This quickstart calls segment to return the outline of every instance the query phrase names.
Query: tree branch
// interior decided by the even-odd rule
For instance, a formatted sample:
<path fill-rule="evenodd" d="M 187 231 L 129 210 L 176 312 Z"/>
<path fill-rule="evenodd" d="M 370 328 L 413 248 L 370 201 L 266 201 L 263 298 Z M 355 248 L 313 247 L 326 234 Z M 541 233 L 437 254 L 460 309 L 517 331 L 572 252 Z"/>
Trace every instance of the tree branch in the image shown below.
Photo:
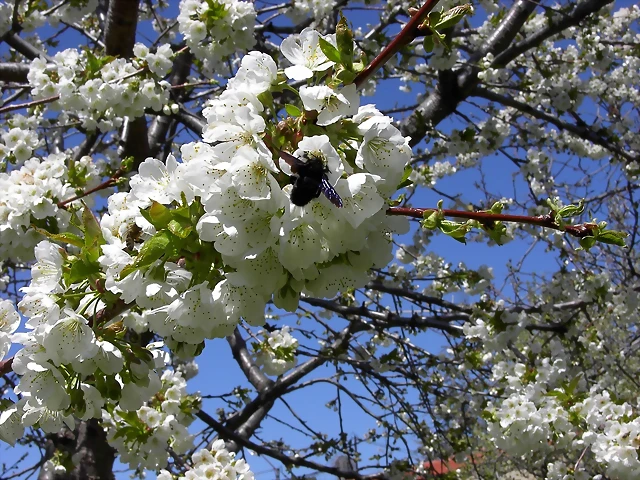
<path fill-rule="evenodd" d="M 373 480 L 386 478 L 384 474 L 361 475 L 355 470 L 348 471 L 316 463 L 299 456 L 294 456 L 290 457 L 286 455 L 279 450 L 272 449 L 252 442 L 236 434 L 235 432 L 216 420 L 205 412 L 201 410 L 197 414 L 198 418 L 217 432 L 222 437 L 236 442 L 245 448 L 249 448 L 259 454 L 268 456 L 277 460 L 285 465 L 292 465 L 309 468 L 334 475 L 341 478 L 346 478 L 358 480 Z"/>
<path fill-rule="evenodd" d="M 635 160 L 634 157 L 600 135 L 588 126 L 580 126 L 562 121 L 558 117 L 548 114 L 529 105 L 509 97 L 494 92 L 480 86 L 476 86 L 472 93 L 473 95 L 514 108 L 537 119 L 545 121 L 559 128 L 567 131 L 581 138 L 603 147 L 619 155 L 629 161 Z"/>
<path fill-rule="evenodd" d="M 392 207 L 387 210 L 387 215 L 399 215 L 422 219 L 425 213 L 430 213 L 440 211 L 443 215 L 447 217 L 478 220 L 481 223 L 490 225 L 494 222 L 506 222 L 533 225 L 565 232 L 577 238 L 583 238 L 592 235 L 598 225 L 591 223 L 585 223 L 573 225 L 558 225 L 553 219 L 552 215 L 530 216 L 518 215 L 498 214 L 487 212 L 471 212 L 460 210 L 428 208 Z"/>

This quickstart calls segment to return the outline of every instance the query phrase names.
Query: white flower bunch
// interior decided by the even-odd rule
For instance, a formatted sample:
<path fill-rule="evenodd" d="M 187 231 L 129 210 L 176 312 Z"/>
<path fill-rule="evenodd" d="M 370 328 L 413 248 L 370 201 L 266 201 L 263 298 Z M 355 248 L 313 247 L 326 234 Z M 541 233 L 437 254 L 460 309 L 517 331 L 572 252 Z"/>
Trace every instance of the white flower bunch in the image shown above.
<path fill-rule="evenodd" d="M 254 475 L 249 466 L 244 459 L 236 459 L 235 454 L 225 449 L 224 441 L 220 440 L 215 440 L 210 449 L 202 449 L 194 453 L 191 458 L 192 462 L 191 468 L 186 472 L 184 476 L 178 477 L 178 480 L 195 480 L 215 478 L 223 478 L 227 480 L 254 480 Z M 158 480 L 175 480 L 171 473 L 165 470 L 161 470 L 157 477 Z"/>
<path fill-rule="evenodd" d="M 59 8 L 54 9 L 47 17 L 47 21 L 54 27 L 58 26 L 59 22 L 64 22 L 69 24 L 80 23 L 85 16 L 94 13 L 98 6 L 98 0 L 76 0 L 76 1 L 60 5 Z"/>
<path fill-rule="evenodd" d="M 166 74 L 171 66 L 172 51 L 169 45 L 162 45 L 155 54 L 150 54 L 147 48 L 138 43 L 133 50 L 138 56 L 131 61 L 125 59 L 97 58 L 84 51 L 68 49 L 58 53 L 53 57 L 53 63 L 49 63 L 43 58 L 38 58 L 32 61 L 27 78 L 32 89 L 32 94 L 35 99 L 59 96 L 58 100 L 50 104 L 51 109 L 73 112 L 84 128 L 91 130 L 99 129 L 105 132 L 121 126 L 123 116 L 133 118 L 142 116 L 147 108 L 159 111 L 168 103 L 170 84 L 159 79 Z M 149 74 L 142 69 L 148 66 Z"/>
<path fill-rule="evenodd" d="M 67 163 L 69 159 L 65 153 L 50 155 L 42 159 L 31 158 L 20 168 L 7 173 L 0 173 L 0 231 L 2 235 L 2 241 L 0 245 L 0 257 L 16 259 L 29 260 L 33 258 L 33 248 L 43 237 L 30 227 L 39 224 L 44 227 L 50 219 L 54 219 L 59 229 L 67 228 L 71 214 L 57 206 L 57 202 L 75 195 L 75 186 L 71 184 Z M 76 171 L 83 173 L 79 176 L 85 183 L 82 187 L 91 187 L 98 183 L 99 177 L 96 166 L 89 157 L 85 157 L 75 164 Z"/>
<path fill-rule="evenodd" d="M 67 286 L 62 267 L 68 260 L 56 245 L 44 240 L 35 249 L 37 262 L 32 267 L 32 283 L 24 289 L 25 294 L 18 307 L 27 320 L 25 325 L 27 332 L 13 333 L 10 340 L 23 346 L 14 356 L 12 369 L 20 378 L 20 384 L 13 390 L 20 395 L 20 400 L 5 411 L 0 419 L 0 437 L 11 444 L 22 434 L 23 427 L 36 425 L 48 432 L 56 431 L 65 424 L 73 428 L 74 418 L 65 412 L 73 404 L 76 417 L 84 420 L 100 417 L 107 398 L 117 399 L 121 410 L 136 410 L 161 388 L 161 383 L 155 369 L 163 367 L 167 361 L 160 345 L 156 343 L 140 349 L 135 359 L 124 361 L 122 350 L 123 346 L 116 334 L 121 328 L 116 324 L 102 330 L 95 325 L 91 313 L 104 308 L 104 304 L 89 293 L 86 282 Z M 74 297 L 85 292 L 86 296 L 78 303 Z M 93 328 L 102 332 L 99 338 Z"/>
<path fill-rule="evenodd" d="M 109 213 L 101 221 L 105 241 L 101 262 L 106 272 L 106 289 L 147 309 L 142 315 L 151 330 L 164 336 L 168 342 L 201 343 L 205 338 L 228 336 L 242 318 L 254 325 L 263 324 L 265 303 L 273 298 L 276 305 L 293 310 L 301 293 L 326 297 L 367 282 L 369 268 L 385 264 L 391 257 L 391 231 L 406 228 L 406 220 L 386 216 L 386 201 L 395 191 L 411 154 L 405 137 L 372 106 L 358 107 L 358 98 L 352 84 L 342 89 L 352 91 L 346 95 L 328 87 L 323 101 L 313 105 L 319 119 L 328 112 L 322 123 L 352 128 L 356 139 L 341 143 L 336 150 L 326 133 L 302 137 L 293 148 L 294 156 L 312 155 L 320 159 L 326 172 L 326 182 L 340 195 L 343 206 L 339 209 L 323 196 L 300 207 L 289 201 L 292 189 L 285 175 L 293 175 L 292 166 L 276 158 L 265 141 L 270 119 L 258 96 L 278 84 L 277 64 L 266 54 L 252 52 L 245 56 L 237 73 L 221 96 L 209 102 L 203 113 L 208 120 L 202 136 L 207 143 L 193 143 L 182 146 L 182 164 L 170 156 L 166 163 L 147 158 L 131 181 L 131 192 L 110 198 Z M 194 218 L 199 251 L 176 253 L 184 261 L 154 263 L 143 269 L 135 268 L 146 249 L 145 244 L 164 235 L 145 212 L 150 208 L 165 206 L 167 216 L 177 205 L 199 212 Z M 319 48 L 319 33 L 307 29 L 282 46 L 283 53 L 295 64 L 284 72 L 296 79 L 305 72 L 324 71 L 332 65 Z M 132 249 L 127 236 L 132 228 L 140 232 L 139 243 Z M 351 164 L 345 160 L 348 151 L 353 155 Z M 304 86 L 299 94 L 306 103 Z"/>
<path fill-rule="evenodd" d="M 640 478 L 640 461 L 638 457 L 638 450 L 640 446 L 640 417 L 630 404 L 614 400 L 607 390 L 598 391 L 595 387 L 583 402 L 578 403 L 572 407 L 573 411 L 579 413 L 586 426 L 586 431 L 582 434 L 581 445 L 590 446 L 596 460 L 607 467 L 606 474 L 612 478 Z"/>
<path fill-rule="evenodd" d="M 212 74 L 220 69 L 228 58 L 235 53 L 248 50 L 255 44 L 254 29 L 256 18 L 256 13 L 252 2 L 233 0 L 181 0 L 180 5 L 180 11 L 177 19 L 180 33 L 182 33 L 190 50 L 203 64 L 204 70 Z"/>
<path fill-rule="evenodd" d="M 103 411 L 102 417 L 110 445 L 117 449 L 121 462 L 127 463 L 132 470 L 143 469 L 157 470 L 168 463 L 168 446 L 179 455 L 186 453 L 193 445 L 193 435 L 189 434 L 188 427 L 195 419 L 191 413 L 199 402 L 199 397 L 186 393 L 186 381 L 180 372 L 166 370 L 161 377 L 162 389 L 135 412 L 125 411 L 120 406 L 110 407 Z M 122 436 L 123 430 L 130 433 Z"/>
<path fill-rule="evenodd" d="M 196 142 L 182 146 L 182 163 L 170 155 L 165 163 L 149 157 L 130 180 L 130 191 L 115 194 L 108 199 L 108 212 L 98 223 L 88 211 L 74 221 L 87 238 L 71 241 L 83 251 L 72 254 L 45 240 L 36 247 L 32 279 L 19 306 L 27 321 L 28 334 L 12 333 L 12 340 L 23 345 L 13 362 L 13 371 L 22 377 L 15 391 L 24 397 L 3 418 L 0 435 L 15 440 L 14 419 L 49 430 L 74 421 L 65 414 L 72 406 L 80 418 L 100 417 L 103 406 L 117 400 L 120 420 L 125 421 L 162 387 L 156 371 L 166 363 L 158 345 L 135 349 L 132 355 L 122 337 L 127 322 L 160 335 L 171 349 L 186 357 L 196 355 L 204 339 L 229 335 L 243 319 L 253 325 L 263 325 L 267 301 L 293 311 L 302 294 L 327 297 L 367 283 L 371 267 L 386 265 L 392 257 L 392 232 L 407 230 L 407 219 L 386 215 L 388 201 L 401 182 L 411 153 L 408 143 L 390 121 L 372 106 L 361 107 L 353 85 L 325 87 L 309 97 L 323 100 L 312 104 L 305 95 L 315 86 L 299 89 L 304 112 L 280 121 L 262 93 L 283 87 L 284 79 L 270 56 L 255 51 L 246 56 L 226 91 L 210 102 L 204 113 L 208 123 L 202 135 L 206 143 Z M 283 48 L 295 68 L 287 70 L 294 77 L 308 71 L 323 73 L 332 66 L 319 47 L 319 33 L 307 30 Z M 268 339 L 271 371 L 291 368 L 296 342 L 286 329 Z M 144 408 L 140 422 L 162 426 L 154 443 L 165 447 L 174 425 L 169 418 Z M 100 313 L 109 308 L 105 290 L 137 308 L 125 317 L 101 320 Z M 100 70 L 104 87 L 117 77 L 116 65 L 125 73 L 131 69 L 115 59 Z M 67 64 L 56 63 L 59 75 L 75 78 L 81 57 L 71 52 Z M 30 177 L 61 178 L 66 173 L 34 175 L 38 162 L 27 161 Z M 28 224 L 24 217 L 5 215 L 21 228 Z M 55 205 L 52 201 L 42 206 L 45 217 Z M 158 455 L 148 452 L 148 461 L 159 461 Z M 148 60 L 150 54 L 139 47 L 139 54 Z M 275 138 L 289 157 L 273 145 Z M 39 207 L 31 203 L 28 216 Z"/>
<path fill-rule="evenodd" d="M 262 333 L 267 338 L 262 342 L 253 344 L 257 364 L 261 366 L 264 372 L 269 375 L 278 376 L 295 366 L 296 362 L 295 352 L 298 346 L 298 341 L 290 333 L 290 328 L 286 326 L 281 329 L 274 331 L 267 335 L 263 331 Z"/>
<path fill-rule="evenodd" d="M 7 157 L 13 156 L 17 163 L 22 163 L 31 158 L 34 150 L 41 145 L 36 131 L 29 128 L 14 127 L 7 131 L 3 131 L 0 135 L 2 142 L 0 145 L 0 158 L 6 161 Z"/>
<path fill-rule="evenodd" d="M 17 329 L 20 323 L 20 317 L 10 300 L 2 300 L 0 303 L 0 360 L 1 362 L 8 352 L 12 343 L 11 336 Z"/>
<path fill-rule="evenodd" d="M 29 32 L 41 26 L 45 23 L 46 19 L 42 11 L 38 9 L 30 9 L 31 5 L 29 3 L 17 2 L 18 10 L 17 15 L 19 15 L 21 19 L 21 27 L 24 31 Z M 0 5 L 0 35 L 4 35 L 11 29 L 16 2 L 2 2 Z"/>
<path fill-rule="evenodd" d="M 287 16 L 295 23 L 299 23 L 304 19 L 309 17 L 313 18 L 315 22 L 317 22 L 324 18 L 333 11 L 335 4 L 335 0 L 296 0 L 293 4 L 291 8 L 287 10 Z"/>

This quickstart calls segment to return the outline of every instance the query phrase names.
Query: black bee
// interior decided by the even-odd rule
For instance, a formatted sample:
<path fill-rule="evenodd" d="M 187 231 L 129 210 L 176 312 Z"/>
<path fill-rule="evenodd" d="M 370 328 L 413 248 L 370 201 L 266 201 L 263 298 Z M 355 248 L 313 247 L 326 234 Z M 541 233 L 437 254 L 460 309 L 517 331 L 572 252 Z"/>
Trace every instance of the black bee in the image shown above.
<path fill-rule="evenodd" d="M 330 183 L 327 176 L 328 170 L 321 159 L 316 155 L 309 153 L 304 153 L 304 161 L 286 152 L 282 151 L 280 153 L 281 158 L 290 166 L 293 173 L 289 178 L 293 186 L 290 197 L 292 203 L 298 206 L 303 206 L 307 204 L 312 200 L 319 197 L 322 192 L 327 199 L 337 207 L 343 207 L 343 201 Z"/>

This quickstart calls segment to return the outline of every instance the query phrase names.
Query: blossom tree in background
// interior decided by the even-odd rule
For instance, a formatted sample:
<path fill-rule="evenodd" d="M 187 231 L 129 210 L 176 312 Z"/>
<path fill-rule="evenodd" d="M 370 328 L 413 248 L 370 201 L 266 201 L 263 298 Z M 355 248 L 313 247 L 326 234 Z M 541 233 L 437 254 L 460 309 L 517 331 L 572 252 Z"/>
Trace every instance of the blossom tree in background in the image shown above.
<path fill-rule="evenodd" d="M 638 374 L 638 176 L 640 172 L 640 7 L 619 1 L 543 2 L 366 2 L 298 0 L 280 4 L 226 0 L 79 0 L 69 1 L 21 0 L 0 4 L 2 115 L 0 174 L 0 441 L 15 460 L 3 462 L 2 478 L 111 479 L 116 458 L 138 477 L 153 471 L 161 480 L 215 478 L 254 480 L 250 453 L 292 476 L 329 474 L 352 479 L 433 476 L 442 462 L 457 466 L 450 478 L 495 478 L 507 474 L 552 480 L 640 478 L 640 414 Z M 493 256 L 489 264 L 448 261 L 442 249 Z M 221 388 L 220 375 L 233 364 L 241 374 L 231 391 Z M 321 416 L 301 398 L 324 398 L 327 409 Z M 198 372 L 207 377 L 207 392 L 189 387 Z M 196 363 L 213 350 L 226 364 Z M 543 267 L 527 271 L 530 254 Z"/>

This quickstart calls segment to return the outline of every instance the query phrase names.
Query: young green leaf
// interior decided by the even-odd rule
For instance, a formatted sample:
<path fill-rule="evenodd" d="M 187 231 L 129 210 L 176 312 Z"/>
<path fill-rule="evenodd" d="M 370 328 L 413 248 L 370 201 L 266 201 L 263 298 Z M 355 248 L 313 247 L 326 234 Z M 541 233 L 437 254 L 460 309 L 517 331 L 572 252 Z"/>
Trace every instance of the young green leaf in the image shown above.
<path fill-rule="evenodd" d="M 322 51 L 328 59 L 338 64 L 342 63 L 341 62 L 340 54 L 336 47 L 324 39 L 320 37 L 319 40 L 319 44 Z"/>
<path fill-rule="evenodd" d="M 580 215 L 584 212 L 585 202 L 584 204 L 584 199 L 581 199 L 578 205 L 568 205 L 559 209 L 556 214 L 563 218 L 567 218 Z"/>
<path fill-rule="evenodd" d="M 456 6 L 445 12 L 443 12 L 437 22 L 437 23 L 432 22 L 431 24 L 435 30 L 440 30 L 452 27 L 458 23 L 467 15 L 473 13 L 473 6 L 470 4 L 466 4 L 462 5 Z"/>
<path fill-rule="evenodd" d="M 353 59 L 354 49 L 353 34 L 347 23 L 346 19 L 340 12 L 340 20 L 336 27 L 336 42 L 342 64 L 347 70 L 352 71 L 353 69 Z"/>
<path fill-rule="evenodd" d="M 285 109 L 288 115 L 292 117 L 300 117 L 302 113 L 302 112 L 299 108 L 294 105 L 290 104 L 285 104 Z"/>
<path fill-rule="evenodd" d="M 624 240 L 629 234 L 625 232 L 616 231 L 612 230 L 605 230 L 597 233 L 596 240 L 599 242 L 625 247 L 626 245 Z"/>

